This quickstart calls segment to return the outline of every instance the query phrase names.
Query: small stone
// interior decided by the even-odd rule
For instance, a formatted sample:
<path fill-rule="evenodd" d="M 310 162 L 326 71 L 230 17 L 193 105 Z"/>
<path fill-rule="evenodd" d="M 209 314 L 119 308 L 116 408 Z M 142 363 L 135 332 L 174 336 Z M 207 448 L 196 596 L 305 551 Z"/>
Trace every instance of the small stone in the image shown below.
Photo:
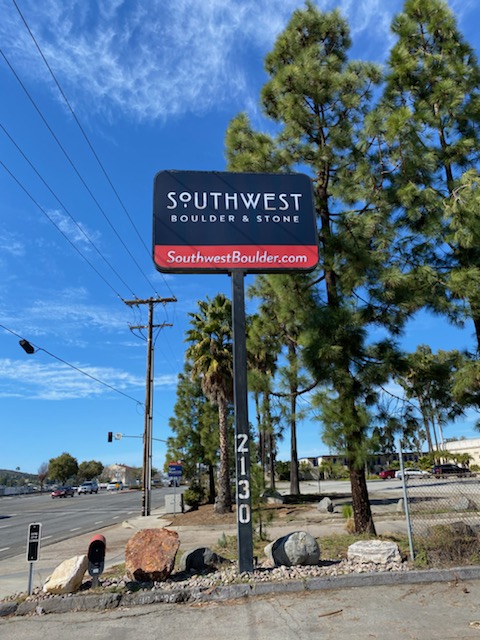
<path fill-rule="evenodd" d="M 365 540 L 363 541 L 357 541 L 348 547 L 348 560 L 360 564 L 374 563 L 375 564 L 386 564 L 390 562 L 401 562 L 401 557 L 397 543 L 388 541 L 376 540 Z"/>
<path fill-rule="evenodd" d="M 317 506 L 317 510 L 322 513 L 328 513 L 326 512 L 332 513 L 334 510 L 334 508 L 332 500 L 328 497 L 324 497 L 318 504 Z"/>

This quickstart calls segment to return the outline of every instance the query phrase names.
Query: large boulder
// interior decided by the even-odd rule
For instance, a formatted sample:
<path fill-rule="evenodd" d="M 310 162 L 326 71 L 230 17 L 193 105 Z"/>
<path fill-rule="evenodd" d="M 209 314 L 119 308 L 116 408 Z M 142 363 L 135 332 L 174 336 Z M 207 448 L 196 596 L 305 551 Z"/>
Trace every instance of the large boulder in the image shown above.
<path fill-rule="evenodd" d="M 221 565 L 226 564 L 230 564 L 229 560 L 215 553 L 207 547 L 198 547 L 184 553 L 180 560 L 179 567 L 179 571 L 190 571 L 197 572 L 217 569 Z"/>
<path fill-rule="evenodd" d="M 379 564 L 386 564 L 390 562 L 401 562 L 401 555 L 397 544 L 389 541 L 375 540 L 362 540 L 356 542 L 349 546 L 347 554 L 349 560 L 361 564 L 366 564 L 370 563 Z"/>
<path fill-rule="evenodd" d="M 165 581 L 173 571 L 176 555 L 180 545 L 178 532 L 163 529 L 146 529 L 139 531 L 132 536 L 127 543 L 125 551 L 125 562 L 127 575 L 132 579 L 143 582 L 150 581 Z"/>
<path fill-rule="evenodd" d="M 52 574 L 47 579 L 43 587 L 44 592 L 58 595 L 63 594 L 67 594 L 76 592 L 82 584 L 83 578 L 88 566 L 87 555 L 79 555 L 66 560 L 56 567 Z"/>
<path fill-rule="evenodd" d="M 303 531 L 298 531 L 289 534 L 278 539 L 266 546 L 264 551 L 269 561 L 275 566 L 315 565 L 318 565 L 320 558 L 320 548 L 315 538 L 308 533 Z"/>

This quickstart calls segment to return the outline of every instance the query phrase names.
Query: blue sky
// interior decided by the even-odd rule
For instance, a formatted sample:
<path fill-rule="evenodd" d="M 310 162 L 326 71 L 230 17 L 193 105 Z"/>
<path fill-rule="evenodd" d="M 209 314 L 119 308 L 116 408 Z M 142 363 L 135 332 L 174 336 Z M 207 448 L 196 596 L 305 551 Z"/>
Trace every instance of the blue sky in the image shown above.
<path fill-rule="evenodd" d="M 124 439 L 107 444 L 108 430 L 138 437 L 143 432 L 146 344 L 128 326 L 147 323 L 147 307 L 129 308 L 121 299 L 176 296 L 178 302 L 156 307 L 155 322 L 174 324 L 157 332 L 155 360 L 154 437 L 162 440 L 169 436 L 168 421 L 175 401 L 176 374 L 183 370 L 184 334 L 197 301 L 222 291 L 230 295 L 230 278 L 225 275 L 162 275 L 155 270 L 150 254 L 154 174 L 165 169 L 225 171 L 224 136 L 229 121 L 241 111 L 247 111 L 255 128 L 266 129 L 259 106 L 259 92 L 264 82 L 263 60 L 294 9 L 304 4 L 295 0 L 79 0 L 0 0 L 0 161 L 0 324 L 8 330 L 0 329 L 0 467 L 36 472 L 40 464 L 66 451 L 79 459 L 142 465 L 141 439 Z M 349 20 L 353 39 L 351 56 L 382 63 L 392 42 L 389 27 L 392 16 L 402 8 L 400 0 L 317 0 L 320 9 L 340 8 Z M 434 349 L 473 348 L 471 325 L 460 331 L 424 314 L 409 326 L 402 342 L 409 349 L 426 342 Z M 450 0 L 467 41 L 478 48 L 479 9 L 475 0 Z M 325 453 L 318 423 L 308 422 L 299 428 L 300 457 Z M 20 10 L 108 176 L 107 180 L 25 26 Z M 473 416 L 444 430 L 447 437 L 472 436 Z M 165 444 L 154 441 L 153 465 L 163 467 Z M 26 355 L 18 345 L 19 335 L 40 349 L 33 355 Z M 289 435 L 280 446 L 280 459 L 288 459 Z M 62 360 L 104 383 L 100 383 L 64 364 Z"/>

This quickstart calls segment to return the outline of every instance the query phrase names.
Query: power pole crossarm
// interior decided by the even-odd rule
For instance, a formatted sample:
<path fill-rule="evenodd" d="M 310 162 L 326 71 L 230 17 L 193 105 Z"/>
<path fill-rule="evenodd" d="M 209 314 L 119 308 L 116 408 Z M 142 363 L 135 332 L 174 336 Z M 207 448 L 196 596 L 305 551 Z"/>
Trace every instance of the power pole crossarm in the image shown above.
<path fill-rule="evenodd" d="M 127 306 L 137 306 L 145 304 L 154 304 L 161 303 L 163 304 L 171 302 L 177 302 L 177 299 L 174 297 L 170 298 L 151 298 L 143 300 L 139 299 L 131 300 L 123 300 Z"/>
<path fill-rule="evenodd" d="M 130 330 L 145 329 L 149 328 L 149 325 L 129 325 Z M 152 329 L 157 328 L 172 327 L 173 325 L 174 324 L 166 323 L 161 323 L 163 324 L 152 325 Z"/>

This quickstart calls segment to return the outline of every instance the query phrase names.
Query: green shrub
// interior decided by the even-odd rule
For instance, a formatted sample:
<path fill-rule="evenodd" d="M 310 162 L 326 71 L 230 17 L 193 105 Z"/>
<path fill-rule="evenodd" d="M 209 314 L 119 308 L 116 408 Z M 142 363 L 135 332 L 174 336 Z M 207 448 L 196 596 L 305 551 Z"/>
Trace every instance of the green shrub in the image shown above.
<path fill-rule="evenodd" d="M 205 490 L 202 484 L 198 481 L 194 480 L 191 483 L 188 489 L 183 493 L 184 502 L 188 505 L 193 509 L 198 509 L 199 506 L 204 503 L 205 499 Z"/>

